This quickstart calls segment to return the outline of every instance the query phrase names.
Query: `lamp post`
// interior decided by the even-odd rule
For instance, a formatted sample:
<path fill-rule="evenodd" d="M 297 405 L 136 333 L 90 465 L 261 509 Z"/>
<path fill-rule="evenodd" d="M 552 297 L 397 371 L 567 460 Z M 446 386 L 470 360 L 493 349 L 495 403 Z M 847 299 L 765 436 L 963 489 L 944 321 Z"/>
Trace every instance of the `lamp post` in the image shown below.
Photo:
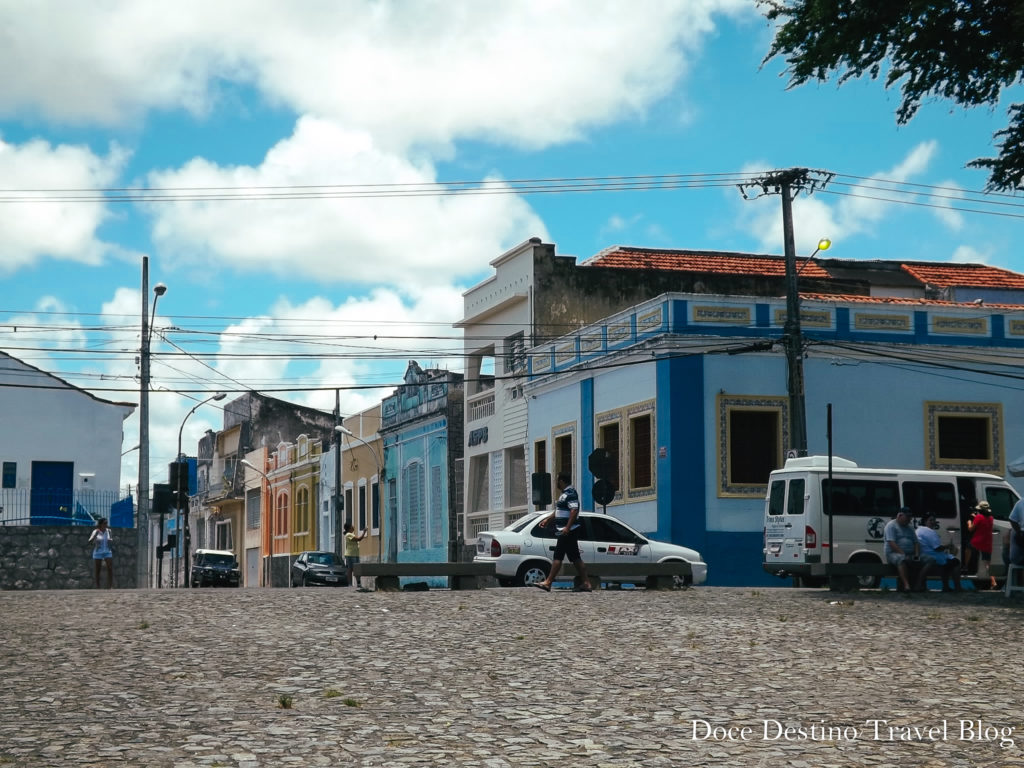
<path fill-rule="evenodd" d="M 789 193 L 786 189 L 782 196 L 783 208 L 787 310 L 784 331 L 788 378 L 788 393 L 790 412 L 790 445 L 799 457 L 807 454 L 806 412 L 803 363 L 803 347 L 800 317 L 800 299 L 797 277 L 818 252 L 826 250 L 832 245 L 828 238 L 819 239 L 818 246 L 798 272 L 796 265 L 795 249 Z"/>
<path fill-rule="evenodd" d="M 149 279 L 149 265 L 148 256 L 142 256 L 141 324 L 140 353 L 139 446 L 138 511 L 137 524 L 138 528 L 137 577 L 137 586 L 142 587 L 149 587 L 149 512 L 150 506 L 149 469 L 149 399 L 150 377 L 150 350 L 152 327 L 152 319 L 155 315 L 156 307 L 159 298 L 166 293 L 167 287 L 159 282 L 153 287 L 154 297 L 151 316 L 148 307 Z"/>
<path fill-rule="evenodd" d="M 267 474 L 245 459 L 241 459 L 239 463 L 256 472 L 266 481 L 268 488 L 268 510 L 269 534 L 268 553 L 264 570 L 264 586 L 273 586 L 272 581 L 273 572 L 272 567 L 272 560 L 274 552 L 274 543 L 275 533 L 273 499 L 270 493 L 271 487 L 271 480 Z M 291 581 L 289 576 L 289 586 Z"/>
<path fill-rule="evenodd" d="M 342 425 L 339 425 L 334 428 L 339 433 L 345 435 L 359 441 L 369 449 L 374 458 L 377 470 L 378 486 L 378 491 L 374 500 L 374 506 L 373 513 L 376 513 L 378 524 L 378 561 L 383 563 L 382 552 L 382 534 L 384 527 L 380 509 L 380 500 L 383 489 L 384 475 L 384 470 L 377 453 L 373 446 Z M 340 484 L 340 477 L 337 477 L 335 482 Z M 340 456 L 340 442 L 338 446 Z"/>
<path fill-rule="evenodd" d="M 181 539 L 181 544 L 184 557 L 183 575 L 186 587 L 191 587 L 190 568 L 190 529 L 188 512 L 184 512 L 184 530 L 182 525 L 183 508 L 188 496 L 188 482 L 187 463 L 184 459 L 182 452 L 182 443 L 183 429 L 188 419 L 203 405 L 212 401 L 221 401 L 226 397 L 226 393 L 217 393 L 197 403 L 188 413 L 183 420 L 179 429 L 177 452 L 175 461 L 178 465 L 177 476 L 177 485 L 175 497 L 177 501 L 176 531 Z M 178 565 L 179 558 L 175 557 L 175 583 L 177 583 Z M 160 526 L 161 540 L 163 536 L 163 516 L 161 512 Z M 162 572 L 162 558 L 158 564 L 158 569 Z"/>

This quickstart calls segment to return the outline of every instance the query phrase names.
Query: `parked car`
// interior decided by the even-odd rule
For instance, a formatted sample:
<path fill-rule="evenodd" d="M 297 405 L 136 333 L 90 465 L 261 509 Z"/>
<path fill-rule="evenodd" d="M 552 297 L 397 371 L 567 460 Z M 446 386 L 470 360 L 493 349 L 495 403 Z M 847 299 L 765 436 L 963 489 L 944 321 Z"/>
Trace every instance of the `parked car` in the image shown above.
<path fill-rule="evenodd" d="M 541 527 L 538 522 L 552 513 L 548 512 L 529 513 L 500 531 L 485 531 L 478 536 L 475 562 L 494 563 L 496 576 L 502 586 L 526 586 L 545 579 L 549 571 L 555 543 L 555 526 Z M 702 585 L 707 579 L 707 565 L 696 550 L 650 539 L 612 516 L 589 512 L 580 512 L 579 518 L 583 526 L 580 547 L 584 563 L 601 562 L 661 562 L 684 561 L 691 564 L 692 576 L 682 580 L 686 584 Z M 629 583 L 644 580 L 620 577 L 610 581 Z"/>
<path fill-rule="evenodd" d="M 293 586 L 348 586 L 346 567 L 341 558 L 332 552 L 322 551 L 305 551 L 300 554 L 294 562 L 291 569 L 291 582 Z"/>
<path fill-rule="evenodd" d="M 192 587 L 240 587 L 240 571 L 237 559 L 234 552 L 223 550 L 197 549 L 194 554 L 190 577 Z"/>

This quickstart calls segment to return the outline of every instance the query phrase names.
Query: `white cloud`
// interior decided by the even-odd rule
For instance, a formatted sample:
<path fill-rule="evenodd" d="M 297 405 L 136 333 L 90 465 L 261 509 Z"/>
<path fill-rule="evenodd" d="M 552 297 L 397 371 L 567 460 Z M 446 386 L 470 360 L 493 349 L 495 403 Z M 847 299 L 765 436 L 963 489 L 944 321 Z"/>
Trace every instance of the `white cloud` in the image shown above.
<path fill-rule="evenodd" d="M 921 198 L 916 193 L 903 191 L 890 182 L 903 183 L 920 176 L 927 171 L 937 152 L 937 141 L 927 141 L 912 148 L 905 158 L 891 168 L 873 173 L 872 178 L 880 181 L 858 180 L 855 187 L 842 187 L 844 194 L 834 205 L 823 194 L 801 195 L 793 201 L 794 236 L 798 256 L 811 255 L 821 237 L 827 237 L 838 243 L 855 235 L 872 234 L 883 219 L 899 211 L 902 207 L 892 201 L 914 201 Z M 783 227 L 779 195 L 769 195 L 752 201 L 745 201 L 740 211 L 740 226 L 759 240 L 762 250 L 780 254 L 783 250 Z M 770 164 L 749 164 L 743 173 L 755 174 Z M 948 226 L 953 226 L 955 213 L 947 210 L 939 212 Z"/>
<path fill-rule="evenodd" d="M 941 197 L 929 197 L 929 204 L 938 206 L 935 210 L 936 217 L 952 231 L 959 232 L 964 228 L 964 218 L 962 213 L 950 208 L 963 198 L 963 194 L 960 190 L 958 183 L 950 179 L 937 184 L 938 189 L 933 192 Z"/>
<path fill-rule="evenodd" d="M 755 15 L 748 0 L 669 0 L 644 4 L 643 10 L 617 0 L 501 0 L 485 3 L 455 0 L 421 0 L 414 2 L 281 3 L 274 0 L 181 0 L 173 4 L 148 0 L 109 0 L 101 4 L 39 0 L 27 10 L 21 2 L 0 2 L 0 23 L 7 32 L 0 53 L 0 68 L 19 75 L 8 79 L 0 95 L 0 114 L 29 109 L 59 121 L 118 123 L 153 109 L 187 109 L 199 115 L 211 107 L 220 82 L 251 84 L 271 100 L 300 114 L 315 113 L 373 133 L 381 146 L 400 147 L 414 143 L 443 144 L 466 136 L 536 147 L 578 138 L 584 128 L 636 116 L 668 91 L 713 28 L 714 14 Z"/>
<path fill-rule="evenodd" d="M 959 263 L 977 263 L 986 264 L 990 263 L 992 253 L 987 250 L 983 250 L 967 245 L 960 245 L 954 251 L 950 260 Z"/>
<path fill-rule="evenodd" d="M 222 407 L 249 388 L 271 396 L 327 411 L 334 410 L 335 388 L 340 388 L 342 414 L 356 413 L 381 400 L 399 383 L 409 360 L 416 360 L 424 367 L 441 367 L 462 373 L 462 334 L 451 326 L 462 314 L 460 287 L 421 287 L 405 296 L 384 288 L 336 304 L 318 295 L 298 303 L 280 299 L 267 312 L 206 333 L 191 329 L 174 330 L 174 319 L 157 314 L 153 323 L 150 408 L 151 479 L 159 483 L 166 475 L 166 465 L 176 457 L 179 429 L 185 453 L 192 454 L 205 430 L 222 428 Z M 138 321 L 141 299 L 138 288 L 119 287 L 100 310 L 113 326 L 124 325 L 127 330 L 105 333 L 102 345 L 76 321 L 15 317 L 36 328 L 32 335 L 0 333 L 5 349 L 19 355 L 10 347 L 46 345 L 115 352 L 110 359 L 95 360 L 83 371 L 93 376 L 81 378 L 82 371 L 66 373 L 69 381 L 88 390 L 92 386 L 117 387 L 121 392 L 95 392 L 104 399 L 138 403 Z M 139 411 L 125 421 L 122 451 L 139 444 Z M 122 485 L 137 483 L 138 451 L 126 453 L 122 465 Z M 61 363 L 38 354 L 26 361 L 59 375 Z M 217 391 L 229 392 L 225 401 L 208 403 L 184 420 L 194 405 Z M 71 311 L 54 298 L 41 301 L 36 310 L 54 312 Z"/>
<path fill-rule="evenodd" d="M 439 197 L 414 197 L 264 200 L 252 202 L 183 202 L 152 204 L 148 209 L 154 220 L 153 236 L 163 255 L 184 264 L 220 265 L 339 283 L 438 284 L 477 272 L 488 258 L 531 236 L 547 237 L 546 227 L 519 196 L 486 194 Z M 257 187 L 320 184 L 389 184 L 432 183 L 436 178 L 433 168 L 423 161 L 419 165 L 377 148 L 368 133 L 341 129 L 327 120 L 307 117 L 300 119 L 293 135 L 270 149 L 260 167 L 222 167 L 205 160 L 193 160 L 181 169 L 150 174 L 149 185 L 157 187 Z"/>
<path fill-rule="evenodd" d="M 16 195 L 18 199 L 48 198 L 48 202 L 21 202 L 0 204 L 0 273 L 11 272 L 46 256 L 89 264 L 98 264 L 105 254 L 118 249 L 97 239 L 95 230 L 110 216 L 106 205 L 90 202 L 56 202 L 53 198 L 80 195 L 82 190 L 93 190 L 111 186 L 127 159 L 125 151 L 113 146 L 106 156 L 98 156 L 85 147 L 62 145 L 55 146 L 38 139 L 21 144 L 13 144 L 0 141 L 0 176 L 6 189 L 27 190 L 51 190 L 45 193 L 21 192 Z M 69 190 L 65 195 L 52 190 Z"/>

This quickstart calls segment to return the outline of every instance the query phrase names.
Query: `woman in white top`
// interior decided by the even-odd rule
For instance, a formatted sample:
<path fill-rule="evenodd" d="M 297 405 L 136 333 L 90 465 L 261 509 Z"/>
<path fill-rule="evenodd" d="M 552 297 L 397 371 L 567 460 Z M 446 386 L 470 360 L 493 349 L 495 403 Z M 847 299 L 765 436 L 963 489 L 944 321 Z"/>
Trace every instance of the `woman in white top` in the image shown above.
<path fill-rule="evenodd" d="M 105 562 L 107 574 L 107 588 L 111 589 L 113 581 L 112 552 L 111 546 L 112 538 L 105 518 L 100 518 L 97 522 L 97 526 L 90 534 L 88 542 L 93 544 L 93 552 L 92 556 L 95 564 L 95 587 L 100 588 L 100 575 L 102 566 Z"/>

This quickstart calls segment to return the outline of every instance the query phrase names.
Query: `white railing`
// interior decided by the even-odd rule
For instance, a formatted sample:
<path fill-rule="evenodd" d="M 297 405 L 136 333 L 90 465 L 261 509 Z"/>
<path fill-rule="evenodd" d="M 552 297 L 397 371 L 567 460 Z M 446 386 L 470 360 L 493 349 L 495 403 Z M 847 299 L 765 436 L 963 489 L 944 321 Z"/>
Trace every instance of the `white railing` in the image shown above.
<path fill-rule="evenodd" d="M 468 411 L 466 421 L 470 422 L 488 417 L 493 416 L 495 412 L 495 395 L 493 389 L 480 395 L 476 395 L 467 399 Z"/>

